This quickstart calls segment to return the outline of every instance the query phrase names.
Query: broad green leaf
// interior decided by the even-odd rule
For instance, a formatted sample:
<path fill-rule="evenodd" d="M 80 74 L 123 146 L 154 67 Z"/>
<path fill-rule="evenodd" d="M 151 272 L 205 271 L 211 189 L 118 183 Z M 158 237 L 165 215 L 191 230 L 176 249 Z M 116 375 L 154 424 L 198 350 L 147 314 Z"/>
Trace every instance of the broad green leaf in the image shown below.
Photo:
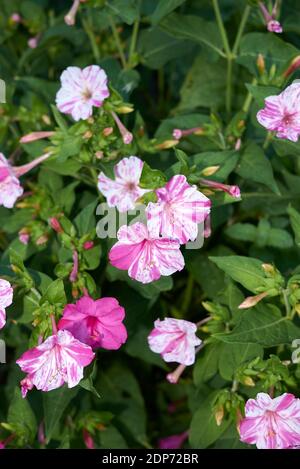
<path fill-rule="evenodd" d="M 201 402 L 196 413 L 194 413 L 191 424 L 189 438 L 191 447 L 195 449 L 202 449 L 206 448 L 215 442 L 229 426 L 231 420 L 223 420 L 220 426 L 217 425 L 212 409 L 214 400 L 217 394 L 217 390 L 216 392 L 211 393 L 208 398 Z"/>
<path fill-rule="evenodd" d="M 174 10 L 185 2 L 185 0 L 158 0 L 158 2 L 154 11 L 152 15 L 151 16 L 151 21 L 154 25 L 158 23 L 166 16 Z"/>
<path fill-rule="evenodd" d="M 46 437 L 48 442 L 50 441 L 55 430 L 57 425 L 62 424 L 62 417 L 64 412 L 71 401 L 76 395 L 78 391 L 78 387 L 70 389 L 66 385 L 59 388 L 48 392 L 43 394 L 43 401 L 45 421 L 45 429 Z"/>
<path fill-rule="evenodd" d="M 21 393 L 20 388 L 16 386 L 8 411 L 7 422 L 13 426 L 18 436 L 24 440 L 24 445 L 25 445 L 33 441 L 35 437 L 37 429 L 37 423 L 36 418 L 32 409 L 29 403 L 28 399 L 23 399 Z"/>
<path fill-rule="evenodd" d="M 232 279 L 241 284 L 246 288 L 252 292 L 257 293 L 258 289 L 262 287 L 268 289 L 269 287 L 269 282 L 268 282 L 262 267 L 262 263 L 260 260 L 248 257 L 242 256 L 227 256 L 223 257 L 210 257 L 210 260 L 216 264 L 219 268 L 229 275 Z"/>
<path fill-rule="evenodd" d="M 97 201 L 98 200 L 94 201 L 88 205 L 78 214 L 74 220 L 74 223 L 78 231 L 78 235 L 82 236 L 87 233 L 96 228 L 96 216 L 95 218 L 96 211 Z"/>
<path fill-rule="evenodd" d="M 184 39 L 188 39 L 202 45 L 210 47 L 221 55 L 223 55 L 222 48 L 222 41 L 216 24 L 205 20 L 198 16 L 188 15 L 184 15 L 173 13 L 166 18 L 160 23 L 160 27 L 169 34 L 177 38 Z"/>
<path fill-rule="evenodd" d="M 212 343 L 205 346 L 203 350 L 199 353 L 195 364 L 193 368 L 193 374 L 194 382 L 196 386 L 200 386 L 204 383 L 210 380 L 218 371 L 218 363 L 219 357 L 222 347 L 221 343 Z"/>
<path fill-rule="evenodd" d="M 291 206 L 288 207 L 288 212 L 290 217 L 291 225 L 293 229 L 295 237 L 295 241 L 298 246 L 300 246 L 300 215 L 298 211 L 296 210 Z"/>
<path fill-rule="evenodd" d="M 245 149 L 242 153 L 241 159 L 238 165 L 236 170 L 237 174 L 245 179 L 263 184 L 277 194 L 281 194 L 274 178 L 273 171 L 271 164 L 267 157 L 259 146 L 254 143 L 250 143 L 252 144 L 247 145 Z"/>
<path fill-rule="evenodd" d="M 226 380 L 231 381 L 234 376 L 236 370 L 239 366 L 248 361 L 257 357 L 263 357 L 263 348 L 261 345 L 249 343 L 245 344 L 237 344 L 224 344 L 218 356 L 219 360 L 219 371 L 221 376 Z"/>
<path fill-rule="evenodd" d="M 143 168 L 139 184 L 142 188 L 153 189 L 159 188 L 165 185 L 166 181 L 166 178 L 164 174 L 160 171 L 156 169 L 152 169 L 145 161 L 143 167 Z"/>
<path fill-rule="evenodd" d="M 135 0 L 109 0 L 106 4 L 109 13 L 113 13 L 117 15 L 125 22 L 130 25 L 139 17 L 139 3 Z"/>
<path fill-rule="evenodd" d="M 51 304 L 56 305 L 54 304 L 59 304 L 64 305 L 66 302 L 66 296 L 64 288 L 64 284 L 62 280 L 61 279 L 57 279 L 50 284 L 46 291 L 41 300 L 41 304 L 47 301 Z"/>
<path fill-rule="evenodd" d="M 299 338 L 300 328 L 295 326 L 287 317 L 282 316 L 280 311 L 276 306 L 269 304 L 259 304 L 253 308 L 244 311 L 239 322 L 230 333 L 219 333 L 214 335 L 214 337 L 224 342 L 234 344 L 259 344 L 265 347 L 271 347 L 283 344 L 291 344 L 294 339 Z"/>

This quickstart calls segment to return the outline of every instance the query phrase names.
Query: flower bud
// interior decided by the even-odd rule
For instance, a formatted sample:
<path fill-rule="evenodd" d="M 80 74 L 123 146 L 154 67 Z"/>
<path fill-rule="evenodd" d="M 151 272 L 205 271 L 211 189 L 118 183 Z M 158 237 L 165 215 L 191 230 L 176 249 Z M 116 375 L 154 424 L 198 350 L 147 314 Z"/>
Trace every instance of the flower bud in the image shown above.
<path fill-rule="evenodd" d="M 159 144 L 155 145 L 155 148 L 159 150 L 169 149 L 175 146 L 179 143 L 179 140 L 167 140 Z"/>
<path fill-rule="evenodd" d="M 222 423 L 224 416 L 224 409 L 222 405 L 215 413 L 215 418 L 217 426 L 220 426 Z"/>
<path fill-rule="evenodd" d="M 51 228 L 58 233 L 63 233 L 63 230 L 60 223 L 59 222 L 57 218 L 53 217 L 49 219 L 49 221 Z"/>
<path fill-rule="evenodd" d="M 94 242 L 90 240 L 91 241 L 87 241 L 83 244 L 83 248 L 86 250 L 89 250 L 93 248 L 94 246 Z"/>
<path fill-rule="evenodd" d="M 263 74 L 265 71 L 265 63 L 264 56 L 261 54 L 259 54 L 257 58 L 256 64 L 260 75 L 264 75 Z"/>
<path fill-rule="evenodd" d="M 219 170 L 220 166 L 218 165 L 214 166 L 212 166 L 208 167 L 203 170 L 202 170 L 201 174 L 206 177 L 208 176 L 212 176 L 214 174 Z"/>

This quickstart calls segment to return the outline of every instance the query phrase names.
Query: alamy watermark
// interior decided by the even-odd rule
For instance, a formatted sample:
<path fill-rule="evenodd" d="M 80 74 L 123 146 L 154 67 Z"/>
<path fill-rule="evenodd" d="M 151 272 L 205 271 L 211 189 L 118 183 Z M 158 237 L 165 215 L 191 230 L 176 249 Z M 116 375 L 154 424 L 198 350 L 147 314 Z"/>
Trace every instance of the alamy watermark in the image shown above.
<path fill-rule="evenodd" d="M 121 213 L 115 208 L 109 207 L 106 203 L 102 203 L 97 206 L 96 215 L 103 217 L 98 222 L 96 228 L 97 236 L 101 239 L 105 239 L 109 238 L 114 239 L 117 237 L 117 233 L 120 227 L 124 225 L 130 226 L 138 222 L 145 224 L 147 224 L 146 211 L 146 205 L 142 204 L 137 204 L 135 209 L 122 213 Z M 198 234 L 196 239 L 185 244 L 185 249 L 198 249 L 202 247 L 204 242 L 204 222 L 198 224 Z M 184 226 L 184 218 L 182 218 L 182 226 Z M 160 235 L 164 238 L 164 232 Z M 177 237 L 181 234 L 177 232 Z M 169 237 L 166 234 L 165 237 Z"/>

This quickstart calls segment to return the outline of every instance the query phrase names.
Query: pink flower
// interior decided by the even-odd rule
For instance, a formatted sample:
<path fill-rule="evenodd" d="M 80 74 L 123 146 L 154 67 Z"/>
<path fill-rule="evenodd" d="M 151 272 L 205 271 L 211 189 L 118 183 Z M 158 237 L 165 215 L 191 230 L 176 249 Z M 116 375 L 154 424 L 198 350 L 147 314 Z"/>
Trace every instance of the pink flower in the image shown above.
<path fill-rule="evenodd" d="M 37 37 L 31 37 L 28 41 L 28 46 L 32 49 L 33 49 L 37 48 L 39 41 L 39 36 L 35 36 Z"/>
<path fill-rule="evenodd" d="M 22 18 L 20 14 L 15 12 L 16 13 L 13 13 L 10 17 L 10 18 L 12 22 L 18 24 L 16 23 L 20 23 L 22 22 Z"/>
<path fill-rule="evenodd" d="M 75 121 L 79 121 L 81 119 L 87 119 L 93 114 L 93 106 L 97 107 L 101 107 L 104 100 L 110 95 L 107 85 L 107 76 L 104 70 L 100 67 L 96 65 L 92 65 L 82 69 L 72 66 L 67 68 L 61 75 L 61 87 L 56 96 L 56 103 L 59 110 L 63 113 L 71 115 Z"/>
<path fill-rule="evenodd" d="M 262 12 L 265 22 L 266 25 L 269 32 L 282 33 L 283 30 L 281 24 L 276 20 L 278 4 L 277 6 L 277 0 L 276 1 L 272 9 L 272 13 L 270 14 L 264 3 L 260 2 L 259 3 L 260 8 Z"/>
<path fill-rule="evenodd" d="M 11 166 L 9 162 L 1 152 L 0 154 L 0 204 L 7 208 L 12 208 L 17 200 L 23 193 L 23 189 L 18 178 L 22 175 L 26 173 L 46 159 L 52 154 L 48 153 L 34 160 L 29 163 L 22 166 L 16 167 Z"/>
<path fill-rule="evenodd" d="M 99 191 L 103 193 L 106 198 L 109 207 L 117 207 L 120 212 L 125 212 L 134 209 L 136 201 L 149 191 L 139 187 L 140 179 L 142 172 L 144 162 L 135 156 L 131 156 L 123 159 L 114 167 L 115 180 L 109 179 L 102 171 L 99 175 L 98 182 Z"/>
<path fill-rule="evenodd" d="M 286 393 L 273 399 L 267 393 L 258 393 L 255 399 L 249 399 L 246 404 L 245 409 L 245 418 L 240 422 L 239 429 L 241 441 L 251 444 L 256 444 L 258 449 L 283 449 L 293 447 L 300 444 L 300 399 L 295 398 L 293 394 Z"/>
<path fill-rule="evenodd" d="M 180 449 L 185 441 L 187 440 L 188 436 L 188 432 L 182 432 L 184 433 L 172 435 L 164 438 L 161 438 L 158 443 L 158 448 L 161 449 Z"/>
<path fill-rule="evenodd" d="M 166 276 L 170 275 L 184 268 L 184 259 L 180 250 L 180 244 L 175 240 L 171 240 L 167 238 L 156 238 L 150 237 L 147 228 L 144 224 L 138 222 L 130 226 L 122 225 L 118 232 L 118 241 L 111 249 L 109 253 L 109 260 L 112 265 L 122 270 L 128 270 L 128 276 L 145 284 L 159 279 L 161 275 Z"/>
<path fill-rule="evenodd" d="M 267 28 L 269 32 L 282 33 L 283 30 L 281 25 L 277 20 L 271 19 L 273 20 L 268 21 L 267 26 Z"/>
<path fill-rule="evenodd" d="M 170 318 L 166 318 L 162 321 L 158 319 L 155 321 L 154 326 L 155 326 L 148 337 L 149 348 L 156 353 L 160 353 L 163 359 L 167 362 L 176 362 L 186 366 L 191 365 L 195 362 L 195 347 L 203 342 L 196 336 L 197 326 L 193 323 L 185 320 L 181 320 Z"/>
<path fill-rule="evenodd" d="M 74 0 L 72 6 L 70 10 L 64 18 L 66 24 L 70 26 L 72 26 L 75 24 L 75 20 L 78 9 L 80 4 L 80 0 Z"/>
<path fill-rule="evenodd" d="M 95 355 L 89 346 L 74 338 L 72 334 L 66 330 L 59 330 L 57 333 L 49 337 L 41 344 L 25 352 L 16 362 L 19 365 L 23 372 L 28 373 L 27 377 L 21 381 L 21 388 L 23 397 L 25 397 L 28 391 L 34 386 L 38 389 L 44 391 L 49 391 L 61 387 L 66 382 L 69 388 L 76 386 L 83 377 L 83 368 L 91 363 Z"/>
<path fill-rule="evenodd" d="M 276 96 L 270 96 L 265 99 L 265 108 L 261 110 L 257 113 L 257 121 L 269 131 L 275 131 L 277 137 L 290 140 L 296 142 L 298 139 L 300 132 L 300 83 L 293 83 L 284 90 L 283 92 Z"/>
<path fill-rule="evenodd" d="M 58 328 L 67 330 L 71 332 L 75 338 L 86 344 L 94 348 L 103 348 L 109 350 L 117 350 L 127 341 L 127 332 L 125 327 L 122 322 L 125 316 L 125 309 L 121 307 L 116 299 L 108 297 L 99 299 L 95 301 L 86 294 L 74 304 L 67 304 L 64 309 L 62 319 L 59 320 Z"/>
<path fill-rule="evenodd" d="M 0 329 L 1 329 L 5 326 L 6 322 L 6 314 L 5 309 L 11 305 L 13 300 L 13 289 L 11 285 L 7 280 L 1 279 L 0 280 Z"/>
<path fill-rule="evenodd" d="M 156 190 L 158 199 L 157 203 L 149 203 L 146 210 L 147 218 L 147 224 L 150 234 L 156 237 L 160 234 L 165 237 L 176 239 L 184 245 L 189 239 L 193 241 L 197 238 L 198 232 L 198 224 L 203 222 L 210 212 L 211 201 L 195 187 L 188 184 L 185 176 L 181 175 L 177 175 L 172 177 L 170 181 L 163 188 Z"/>
<path fill-rule="evenodd" d="M 84 251 L 85 250 L 89 250 L 93 248 L 94 246 L 94 242 L 91 240 L 87 241 L 83 244 Z"/>

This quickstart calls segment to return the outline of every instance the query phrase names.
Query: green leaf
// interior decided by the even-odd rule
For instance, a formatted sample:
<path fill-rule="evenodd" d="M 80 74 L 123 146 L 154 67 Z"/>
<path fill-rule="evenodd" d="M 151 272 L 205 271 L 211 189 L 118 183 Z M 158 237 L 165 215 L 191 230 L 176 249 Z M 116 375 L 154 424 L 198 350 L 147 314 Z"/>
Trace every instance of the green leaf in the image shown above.
<path fill-rule="evenodd" d="M 216 23 L 206 21 L 198 16 L 188 15 L 184 15 L 173 13 L 163 20 L 160 24 L 161 28 L 172 36 L 182 39 L 188 39 L 199 44 L 207 46 L 211 48 L 220 55 L 224 55 L 222 51 L 222 41 Z"/>
<path fill-rule="evenodd" d="M 216 264 L 219 268 L 229 275 L 232 279 L 241 284 L 246 288 L 254 293 L 258 293 L 258 289 L 263 288 L 269 289 L 269 284 L 266 279 L 264 271 L 262 267 L 262 263 L 260 260 L 249 257 L 241 256 L 226 256 L 224 257 L 210 257 L 210 260 Z"/>
<path fill-rule="evenodd" d="M 158 69 L 162 67 L 171 60 L 185 55 L 188 44 L 191 44 L 187 41 L 182 41 L 171 36 L 157 28 L 152 28 L 150 29 L 142 30 L 139 36 L 138 47 L 138 52 L 141 58 L 142 63 L 148 67 L 154 69 Z"/>
<path fill-rule="evenodd" d="M 219 362 L 219 371 L 221 376 L 226 380 L 231 381 L 234 376 L 236 370 L 239 366 L 248 361 L 257 357 L 263 357 L 263 348 L 261 345 L 248 343 L 246 344 L 233 344 L 224 344 L 219 355 L 218 354 Z"/>
<path fill-rule="evenodd" d="M 300 53 L 297 48 L 281 39 L 276 34 L 262 33 L 257 33 L 255 32 L 246 34 L 242 39 L 240 46 L 240 53 L 237 59 L 237 62 L 243 65 L 254 75 L 258 75 L 258 71 L 256 63 L 258 54 L 262 54 L 265 60 L 267 69 L 269 69 L 274 63 L 276 66 L 278 75 L 283 72 L 289 61 Z"/>
<path fill-rule="evenodd" d="M 248 90 L 252 95 L 254 99 L 260 108 L 264 107 L 264 101 L 266 97 L 273 95 L 277 95 L 281 92 L 280 88 L 274 86 L 256 85 L 250 84 L 246 84 L 246 86 Z"/>
<path fill-rule="evenodd" d="M 156 25 L 158 23 L 166 16 L 174 10 L 185 2 L 185 0 L 159 0 L 154 11 L 150 17 L 152 24 Z"/>
<path fill-rule="evenodd" d="M 48 442 L 50 441 L 55 430 L 57 426 L 61 422 L 62 416 L 65 410 L 71 401 L 76 395 L 78 391 L 78 387 L 69 389 L 66 385 L 58 389 L 53 390 L 44 394 L 43 397 L 43 401 L 45 421 L 45 429 L 46 437 Z"/>
<path fill-rule="evenodd" d="M 166 181 L 166 178 L 164 174 L 160 171 L 156 169 L 153 169 L 145 162 L 144 161 L 142 173 L 139 185 L 143 188 L 150 189 L 154 189 L 159 188 L 165 185 Z"/>
<path fill-rule="evenodd" d="M 300 328 L 295 326 L 287 317 L 283 317 L 280 311 L 276 306 L 269 304 L 259 304 L 253 308 L 244 311 L 239 322 L 230 333 L 222 333 L 214 334 L 215 338 L 227 343 L 236 344 L 259 344 L 265 347 L 271 347 L 283 344 L 291 344 L 294 339 L 299 338 Z"/>
<path fill-rule="evenodd" d="M 41 304 L 42 304 L 47 301 L 51 304 L 56 305 L 54 304 L 59 304 L 64 305 L 67 301 L 65 292 L 64 288 L 64 284 L 62 280 L 61 279 L 57 279 L 50 284 L 45 293 L 41 299 Z"/>
<path fill-rule="evenodd" d="M 78 231 L 78 235 L 82 236 L 87 233 L 96 228 L 96 219 L 95 215 L 96 211 L 96 207 L 98 203 L 98 201 L 97 200 L 92 202 L 88 205 L 78 214 L 74 220 L 74 223 Z"/>
<path fill-rule="evenodd" d="M 194 382 L 196 386 L 200 386 L 204 383 L 210 380 L 218 371 L 218 362 L 220 353 L 223 345 L 217 342 L 216 343 L 208 344 L 198 355 L 198 357 L 193 369 L 193 374 Z"/>
<path fill-rule="evenodd" d="M 207 58 L 202 55 L 198 55 L 185 77 L 183 84 L 180 90 L 180 102 L 176 110 L 178 112 L 187 112 L 200 107 L 214 108 L 223 105 L 225 93 L 224 70 L 224 64 L 222 60 L 212 63 L 208 62 Z"/>
<path fill-rule="evenodd" d="M 280 196 L 280 192 L 274 178 L 273 171 L 271 164 L 261 148 L 253 142 L 246 146 L 236 170 L 237 174 L 245 179 L 263 184 Z"/>
<path fill-rule="evenodd" d="M 110 11 L 117 15 L 126 23 L 130 25 L 139 17 L 139 3 L 135 0 L 109 0 L 106 5 Z"/>
<path fill-rule="evenodd" d="M 18 436 L 24 440 L 24 445 L 28 444 L 34 440 L 37 430 L 37 423 L 36 418 L 30 405 L 28 399 L 23 399 L 19 387 L 15 387 L 14 391 L 10 405 L 8 411 L 7 422 L 12 425 Z"/>
<path fill-rule="evenodd" d="M 206 448 L 212 444 L 223 434 L 230 424 L 230 420 L 223 420 L 220 426 L 217 425 L 212 409 L 213 403 L 218 391 L 214 391 L 216 392 L 211 393 L 208 398 L 201 402 L 196 412 L 193 416 L 190 429 L 190 434 L 189 438 L 191 447 L 195 449 L 202 449 Z"/>
<path fill-rule="evenodd" d="M 292 206 L 289 206 L 288 208 L 288 212 L 289 214 L 292 227 L 293 230 L 295 235 L 295 241 L 298 246 L 300 246 L 300 216 L 299 212 L 295 210 Z"/>

